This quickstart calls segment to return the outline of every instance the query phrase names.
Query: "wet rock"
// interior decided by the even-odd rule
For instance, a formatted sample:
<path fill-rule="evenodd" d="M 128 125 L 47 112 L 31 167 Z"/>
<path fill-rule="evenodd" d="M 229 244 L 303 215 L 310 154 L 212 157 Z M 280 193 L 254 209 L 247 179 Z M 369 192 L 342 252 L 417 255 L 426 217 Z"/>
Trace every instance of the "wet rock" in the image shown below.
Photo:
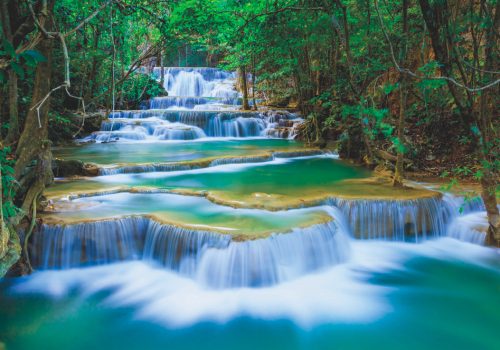
<path fill-rule="evenodd" d="M 280 119 L 278 123 L 278 126 L 281 127 L 286 127 L 290 128 L 293 127 L 295 122 L 292 120 L 286 120 Z"/>
<path fill-rule="evenodd" d="M 99 169 L 100 169 L 96 164 L 92 163 L 84 163 L 84 174 L 87 176 L 98 176 L 99 174 Z"/>
<path fill-rule="evenodd" d="M 21 247 L 18 235 L 16 233 L 12 228 L 7 226 L 2 223 L 2 228 L 0 231 L 0 236 L 2 236 L 1 243 L 2 247 L 0 247 L 0 277 L 3 277 L 12 267 L 19 259 L 21 254 Z"/>
<path fill-rule="evenodd" d="M 76 142 L 78 145 L 82 145 L 96 143 L 95 139 L 79 139 L 81 140 L 77 140 Z"/>
<path fill-rule="evenodd" d="M 77 160 L 65 160 L 57 158 L 53 160 L 52 166 L 54 174 L 57 177 L 85 176 L 97 176 L 99 172 L 99 168 L 96 164 L 90 163 L 85 163 L 81 161 Z"/>
<path fill-rule="evenodd" d="M 266 133 L 266 135 L 269 137 L 280 138 L 288 138 L 290 134 L 290 129 L 288 128 L 282 128 L 278 127 L 280 128 L 276 128 L 268 129 Z"/>

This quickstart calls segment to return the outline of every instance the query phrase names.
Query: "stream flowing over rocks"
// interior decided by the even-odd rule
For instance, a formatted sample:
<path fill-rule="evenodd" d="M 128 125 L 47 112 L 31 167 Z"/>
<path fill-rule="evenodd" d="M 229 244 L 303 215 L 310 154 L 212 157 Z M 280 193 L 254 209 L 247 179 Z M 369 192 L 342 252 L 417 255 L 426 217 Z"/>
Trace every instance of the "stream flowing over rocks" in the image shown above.
<path fill-rule="evenodd" d="M 341 161 L 334 151 L 310 148 L 295 139 L 296 129 L 304 120 L 296 113 L 259 108 L 249 111 L 242 110 L 242 97 L 235 87 L 237 74 L 214 68 L 155 67 L 151 75 L 162 82 L 169 95 L 142 102 L 142 110 L 113 111 L 101 126 L 101 130 L 77 141 L 77 145 L 53 149 L 61 172 L 54 185 L 45 190 L 51 204 L 42 215 L 43 223 L 28 247 L 35 273 L 20 279 L 0 281 L 0 334 L 9 334 L 17 324 L 29 328 L 43 319 L 46 324 L 11 341 L 19 350 L 68 329 L 68 334 L 88 324 L 106 325 L 88 339 L 88 348 L 122 347 L 141 348 L 129 342 L 132 336 L 141 336 L 143 348 L 153 348 L 160 342 L 179 345 L 189 342 L 194 349 L 204 346 L 200 339 L 215 339 L 224 349 L 238 333 L 254 348 L 272 348 L 277 341 L 286 348 L 290 338 L 301 339 L 305 348 L 325 348 L 331 338 L 341 342 L 345 334 L 359 334 L 359 349 L 372 346 L 370 324 L 382 332 L 392 333 L 395 329 L 407 336 L 453 332 L 458 336 L 447 346 L 458 349 L 491 348 L 491 329 L 483 328 L 484 344 L 469 336 L 478 319 L 489 319 L 491 325 L 498 324 L 500 303 L 493 286 L 500 286 L 500 262 L 498 250 L 483 247 L 487 225 L 485 210 L 481 199 L 466 201 L 460 196 L 434 191 L 416 183 L 399 190 L 367 169 Z M 398 349 L 402 344 L 386 339 L 380 341 L 383 349 Z M 67 340 L 57 339 L 59 348 L 67 347 Z M 484 300 L 490 300 L 487 309 L 480 305 Z M 466 281 L 474 274 L 474 284 Z M 466 311 L 469 317 L 456 317 Z"/>

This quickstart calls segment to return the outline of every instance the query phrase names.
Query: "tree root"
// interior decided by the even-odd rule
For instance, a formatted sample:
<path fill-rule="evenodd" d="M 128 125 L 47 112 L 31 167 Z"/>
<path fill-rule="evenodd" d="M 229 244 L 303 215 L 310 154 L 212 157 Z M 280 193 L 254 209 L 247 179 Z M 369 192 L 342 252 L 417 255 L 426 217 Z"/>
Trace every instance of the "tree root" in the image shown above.
<path fill-rule="evenodd" d="M 34 270 L 33 269 L 30 261 L 28 249 L 28 243 L 33 231 L 34 227 L 36 223 L 36 210 L 37 212 L 36 206 L 37 196 L 33 199 L 32 208 L 32 216 L 30 225 L 24 239 L 23 249 L 24 257 L 25 255 L 27 265 L 30 273 Z"/>

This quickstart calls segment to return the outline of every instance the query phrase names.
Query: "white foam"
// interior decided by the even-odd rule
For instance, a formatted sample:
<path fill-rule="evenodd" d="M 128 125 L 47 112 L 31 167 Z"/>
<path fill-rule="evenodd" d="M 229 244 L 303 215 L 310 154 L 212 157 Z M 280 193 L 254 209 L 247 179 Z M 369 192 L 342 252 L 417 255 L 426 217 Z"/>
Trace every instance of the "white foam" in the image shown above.
<path fill-rule="evenodd" d="M 479 244 L 485 244 L 486 234 L 489 226 L 486 212 L 482 211 L 478 212 L 474 212 L 466 215 L 456 217 L 449 225 L 447 231 L 447 236 L 467 242 Z"/>
<path fill-rule="evenodd" d="M 305 328 L 327 322 L 370 322 L 382 316 L 391 310 L 385 296 L 393 289 L 370 284 L 367 280 L 373 273 L 395 270 L 404 270 L 404 262 L 412 257 L 421 256 L 450 260 L 463 260 L 473 264 L 488 266 L 499 256 L 499 251 L 450 239 L 441 239 L 417 245 L 401 243 L 373 241 L 352 241 L 353 255 L 349 262 L 281 284 L 264 288 L 247 288 L 216 290 L 209 289 L 192 280 L 142 262 L 130 262 L 91 268 L 41 272 L 35 273 L 14 287 L 13 291 L 18 293 L 41 292 L 58 298 L 77 288 L 87 296 L 111 289 L 111 296 L 103 302 L 105 307 L 135 307 L 137 319 L 151 320 L 171 328 L 184 327 L 203 321 L 226 322 L 237 317 L 246 316 L 267 320 L 288 319 Z"/>
<path fill-rule="evenodd" d="M 347 266 L 341 266 L 272 287 L 255 289 L 249 288 L 218 290 L 208 289 L 190 279 L 183 278 L 171 272 L 148 265 L 142 262 L 129 262 L 107 266 L 59 271 L 51 271 L 36 273 L 25 282 L 14 287 L 15 292 L 43 292 L 58 298 L 75 289 L 80 289 L 84 295 L 89 296 L 105 290 L 112 290 L 111 296 L 103 303 L 107 307 L 135 307 L 137 319 L 151 320 L 171 328 L 186 327 L 202 321 L 225 322 L 240 316 L 248 316 L 267 320 L 282 319 L 289 319 L 304 327 L 309 327 L 321 322 L 336 321 L 367 322 L 379 317 L 389 310 L 380 296 L 387 289 L 365 284 L 356 277 L 356 272 Z"/>

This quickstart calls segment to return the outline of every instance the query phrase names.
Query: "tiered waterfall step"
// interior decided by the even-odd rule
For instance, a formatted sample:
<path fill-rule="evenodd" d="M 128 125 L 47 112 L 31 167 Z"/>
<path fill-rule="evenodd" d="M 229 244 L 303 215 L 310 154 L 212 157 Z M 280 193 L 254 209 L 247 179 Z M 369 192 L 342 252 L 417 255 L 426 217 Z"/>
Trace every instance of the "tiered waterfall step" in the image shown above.
<path fill-rule="evenodd" d="M 56 201 L 60 198 L 68 197 L 73 199 L 108 193 L 173 193 L 204 197 L 210 201 L 227 207 L 240 208 L 259 208 L 267 210 L 284 210 L 292 208 L 313 207 L 324 205 L 340 209 L 347 220 L 352 235 L 359 238 L 379 238 L 416 241 L 427 236 L 441 236 L 445 234 L 445 225 L 458 209 L 451 206 L 449 202 L 438 193 L 424 189 L 409 188 L 395 189 L 388 180 L 374 178 L 370 172 L 344 163 L 328 155 L 284 159 L 278 159 L 265 163 L 233 164 L 221 165 L 216 167 L 196 170 L 189 169 L 170 172 L 160 172 L 101 176 L 90 179 L 79 179 L 60 181 L 46 192 L 47 196 Z"/>
<path fill-rule="evenodd" d="M 161 109 L 159 110 L 139 110 L 117 111 L 110 114 L 110 119 L 102 123 L 101 130 L 81 140 L 81 142 L 95 141 L 100 142 L 107 142 L 121 140 L 189 140 L 210 137 L 233 137 L 237 138 L 256 137 L 293 138 L 296 126 L 303 121 L 294 114 L 289 112 L 221 111 L 168 110 Z"/>
<path fill-rule="evenodd" d="M 236 73 L 208 67 L 166 67 L 162 69 L 160 66 L 153 69 L 153 75 L 158 81 L 162 81 L 161 76 L 163 70 L 163 75 L 164 87 L 167 91 L 169 96 L 183 96 L 233 98 L 241 97 L 235 89 Z"/>
<path fill-rule="evenodd" d="M 350 253 L 347 237 L 333 221 L 304 228 L 294 228 L 289 233 L 272 235 L 268 238 L 241 242 L 233 240 L 232 236 L 206 231 L 202 228 L 192 229 L 163 224 L 147 218 L 130 217 L 128 218 L 90 222 L 71 225 L 44 225 L 41 232 L 37 235 L 31 253 L 35 266 L 40 269 L 74 268 L 89 265 L 103 264 L 126 260 L 144 260 L 162 265 L 183 275 L 194 278 L 204 285 L 218 288 L 266 286 L 286 281 L 316 270 L 346 261 Z"/>
<path fill-rule="evenodd" d="M 226 109 L 235 108 L 238 106 L 242 105 L 242 98 L 238 97 L 196 97 L 174 96 L 153 97 L 151 100 L 144 104 L 144 109 L 181 109 L 179 108 L 188 109 Z"/>
<path fill-rule="evenodd" d="M 298 141 L 279 139 L 264 139 L 210 139 L 210 141 L 157 142 L 103 143 L 93 143 L 82 145 L 53 148 L 54 160 L 53 170 L 56 177 L 109 175 L 123 173 L 133 173 L 163 171 L 171 171 L 196 169 L 227 164 L 235 164 L 265 162 L 280 158 L 300 157 L 324 154 L 329 154 L 329 150 L 322 150 L 315 148 L 308 148 Z"/>

